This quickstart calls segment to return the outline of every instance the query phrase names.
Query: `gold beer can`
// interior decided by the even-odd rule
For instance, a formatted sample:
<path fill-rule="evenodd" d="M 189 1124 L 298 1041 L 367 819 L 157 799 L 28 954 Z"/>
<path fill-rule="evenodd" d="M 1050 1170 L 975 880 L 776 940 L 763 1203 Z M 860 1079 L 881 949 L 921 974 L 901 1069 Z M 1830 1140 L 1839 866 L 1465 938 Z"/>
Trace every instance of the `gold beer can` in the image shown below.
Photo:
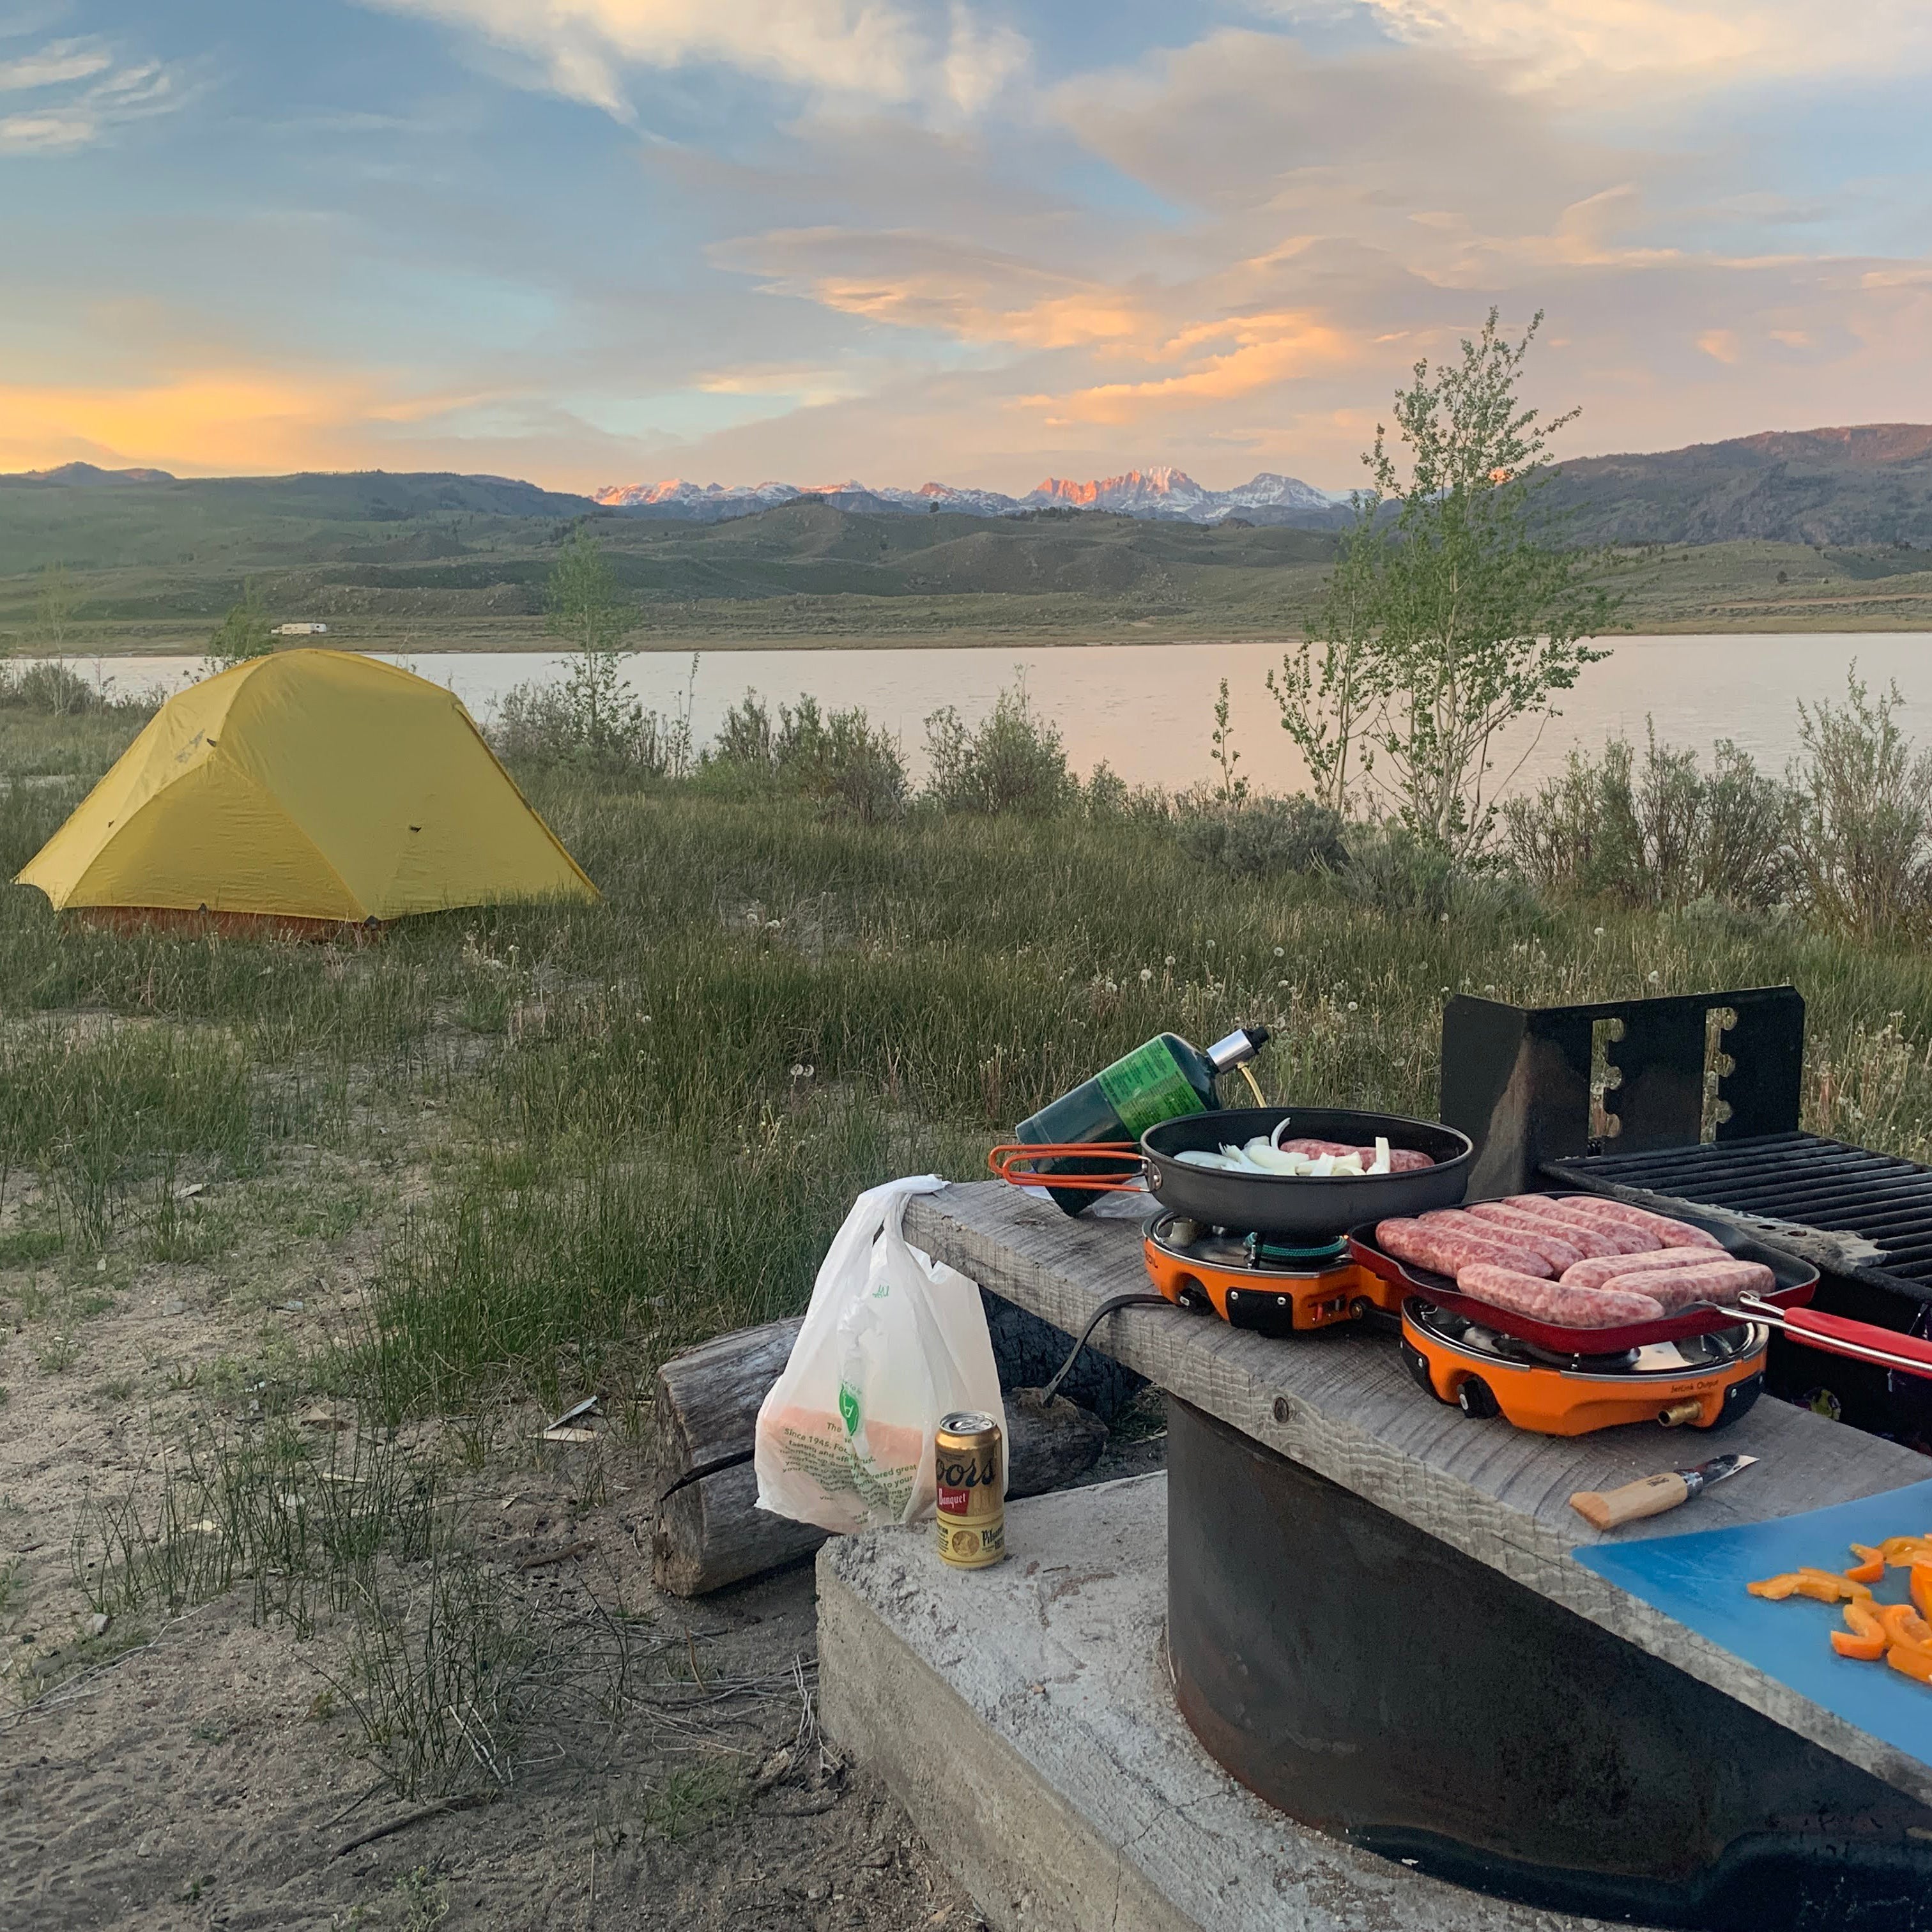
<path fill-rule="evenodd" d="M 938 1552 L 944 1561 L 958 1568 L 982 1568 L 997 1563 L 1005 1556 L 1004 1501 L 1005 1474 L 1002 1433 L 998 1423 L 989 1415 L 974 1412 L 956 1412 L 942 1417 L 935 1437 L 935 1469 L 938 1493 L 936 1530 Z"/>

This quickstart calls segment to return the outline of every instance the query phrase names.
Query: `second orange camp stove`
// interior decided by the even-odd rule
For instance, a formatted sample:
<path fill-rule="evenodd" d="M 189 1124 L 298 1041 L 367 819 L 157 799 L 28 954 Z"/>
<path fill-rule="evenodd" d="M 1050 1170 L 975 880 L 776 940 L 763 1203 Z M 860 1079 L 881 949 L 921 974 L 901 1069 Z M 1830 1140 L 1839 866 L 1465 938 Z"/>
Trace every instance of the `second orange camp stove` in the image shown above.
<path fill-rule="evenodd" d="M 1170 1213 L 1157 1216 L 1147 1228 L 1144 1245 L 1146 1270 L 1155 1286 L 1167 1299 L 1181 1306 L 1209 1308 L 1234 1327 L 1276 1336 L 1360 1319 L 1371 1311 L 1397 1312 L 1405 1290 L 1352 1260 L 1346 1238 L 1312 1246 L 1292 1246 L 1268 1238 L 1211 1228 Z"/>
<path fill-rule="evenodd" d="M 1556 1354 L 1411 1296 L 1402 1308 L 1402 1353 L 1413 1378 L 1426 1392 L 1478 1419 L 1499 1414 L 1517 1427 L 1551 1435 L 1571 1436 L 1639 1421 L 1706 1430 L 1724 1427 L 1750 1409 L 1761 1392 L 1769 1328 L 1750 1322 L 1598 1356 Z"/>

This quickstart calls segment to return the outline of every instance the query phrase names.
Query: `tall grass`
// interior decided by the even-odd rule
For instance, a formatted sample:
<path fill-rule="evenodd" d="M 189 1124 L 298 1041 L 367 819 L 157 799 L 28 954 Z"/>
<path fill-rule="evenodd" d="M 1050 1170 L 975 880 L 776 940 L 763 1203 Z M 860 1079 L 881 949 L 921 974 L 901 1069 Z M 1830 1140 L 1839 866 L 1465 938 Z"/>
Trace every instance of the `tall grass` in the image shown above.
<path fill-rule="evenodd" d="M 1932 1150 L 1932 965 L 1901 935 L 1865 941 L 1689 888 L 1610 890 L 1579 869 L 1536 892 L 1516 872 L 1448 867 L 1396 835 L 1252 800 L 1202 830 L 1197 812 L 1090 786 L 1051 814 L 917 805 L 886 820 L 779 786 L 655 782 L 562 758 L 519 764 L 518 779 L 606 893 L 596 908 L 499 907 L 406 922 L 373 946 L 304 946 L 63 927 L 32 893 L 0 894 L 0 1039 L 14 1076 L 0 1086 L 1 1159 L 49 1184 L 76 1244 L 122 1239 L 176 1158 L 238 1172 L 298 1137 L 368 1154 L 379 1124 L 394 1156 L 436 1159 L 429 1192 L 393 1224 L 362 1331 L 334 1371 L 389 1421 L 469 1403 L 496 1384 L 549 1396 L 640 1375 L 668 1348 L 801 1305 L 826 1238 L 854 1192 L 895 1172 L 977 1172 L 982 1148 L 1045 1101 L 1162 1028 L 1202 1040 L 1258 1019 L 1276 1033 L 1260 1077 L 1282 1096 L 1433 1112 L 1442 998 L 1467 990 L 1534 1005 L 1792 980 L 1811 1003 L 1808 1117 L 1815 1126 L 1911 1154 Z M 1742 777 L 1666 764 L 1654 780 L 1626 773 L 1646 875 L 1676 872 L 1659 854 L 1720 848 L 1755 808 Z M 59 815 L 30 794 L 0 812 L 0 838 L 19 848 Z"/>

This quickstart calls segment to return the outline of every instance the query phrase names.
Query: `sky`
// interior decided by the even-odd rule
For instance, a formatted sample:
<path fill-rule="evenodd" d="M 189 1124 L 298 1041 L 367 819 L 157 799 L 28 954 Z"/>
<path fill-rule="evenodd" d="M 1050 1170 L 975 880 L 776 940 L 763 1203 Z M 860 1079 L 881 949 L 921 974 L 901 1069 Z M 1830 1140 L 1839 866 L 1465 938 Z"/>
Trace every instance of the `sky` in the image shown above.
<path fill-rule="evenodd" d="M 200 475 L 384 467 L 488 472 L 574 490 L 650 480 L 943 482 L 1007 490 L 1167 462 L 1219 488 L 1270 470 L 1343 489 L 1411 365 L 1453 353 L 1493 305 L 1513 328 L 1546 316 L 1528 368 L 1531 400 L 1582 413 L 1557 446 L 1570 454 L 1664 448 L 1769 429 L 1932 418 L 1932 4 L 1920 0 L 0 0 L 0 471 L 81 460 Z"/>

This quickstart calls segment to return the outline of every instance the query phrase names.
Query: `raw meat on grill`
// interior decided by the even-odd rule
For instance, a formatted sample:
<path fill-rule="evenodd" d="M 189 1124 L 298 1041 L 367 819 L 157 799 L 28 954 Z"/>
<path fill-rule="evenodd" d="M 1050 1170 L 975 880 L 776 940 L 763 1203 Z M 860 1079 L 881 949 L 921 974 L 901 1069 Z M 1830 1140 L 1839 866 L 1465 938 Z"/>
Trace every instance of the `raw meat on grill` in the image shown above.
<path fill-rule="evenodd" d="M 1722 1244 L 1707 1232 L 1688 1223 L 1623 1203 L 1595 1196 L 1568 1196 L 1565 1203 L 1587 1214 L 1651 1232 L 1666 1247 L 1696 1246 L 1722 1250 Z"/>
<path fill-rule="evenodd" d="M 1601 1287 L 1612 1279 L 1637 1274 L 1666 1274 L 1709 1265 L 1712 1258 L 1708 1250 L 1694 1247 L 1661 1250 L 1607 1258 L 1590 1258 L 1565 1270 L 1562 1277 L 1566 1284 L 1592 1288 Z"/>
<path fill-rule="evenodd" d="M 1564 1237 L 1581 1248 L 1586 1257 L 1616 1253 L 1634 1253 L 1661 1246 L 1655 1236 L 1628 1226 L 1590 1216 L 1546 1196 L 1523 1196 L 1510 1198 L 1496 1204 L 1516 1211 L 1532 1214 L 1571 1232 Z"/>
<path fill-rule="evenodd" d="M 1701 1302 L 1724 1302 L 1745 1293 L 1765 1294 L 1776 1286 L 1772 1270 L 1760 1264 L 1729 1257 L 1708 1262 L 1702 1266 L 1684 1269 L 1628 1272 L 1612 1278 L 1598 1292 L 1631 1292 L 1653 1297 L 1672 1310 Z"/>
<path fill-rule="evenodd" d="M 1364 1147 L 1311 1138 L 1286 1138 L 1277 1144 L 1282 1152 L 1300 1154 L 1313 1159 L 1329 1156 L 1342 1157 L 1352 1155 L 1360 1156 L 1365 1168 L 1376 1158 L 1376 1149 L 1372 1145 Z M 1436 1165 L 1430 1156 L 1418 1150 L 1391 1147 L 1389 1152 L 1389 1172 L 1418 1172 Z"/>
<path fill-rule="evenodd" d="M 1464 1294 L 1510 1312 L 1557 1325 L 1580 1328 L 1606 1328 L 1662 1317 L 1662 1304 L 1646 1293 L 1571 1287 L 1479 1262 L 1466 1268 L 1458 1276 L 1458 1286 Z"/>
<path fill-rule="evenodd" d="M 1376 1243 L 1389 1255 L 1432 1272 L 1457 1280 L 1462 1268 L 1483 1262 L 1513 1268 L 1530 1276 L 1553 1276 L 1555 1270 L 1538 1255 L 1438 1225 L 1408 1218 L 1388 1218 L 1376 1225 Z"/>

